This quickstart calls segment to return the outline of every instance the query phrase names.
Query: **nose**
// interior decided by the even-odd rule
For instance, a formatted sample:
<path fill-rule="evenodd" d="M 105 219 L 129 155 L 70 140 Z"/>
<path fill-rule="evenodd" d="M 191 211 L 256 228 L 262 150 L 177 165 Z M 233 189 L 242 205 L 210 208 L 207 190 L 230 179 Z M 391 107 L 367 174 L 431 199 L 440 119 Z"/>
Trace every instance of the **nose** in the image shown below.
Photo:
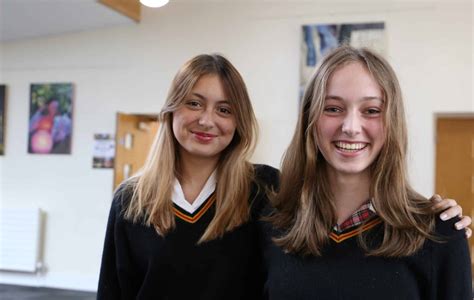
<path fill-rule="evenodd" d="M 212 127 L 214 123 L 213 117 L 213 113 L 211 110 L 205 109 L 207 110 L 203 110 L 199 116 L 198 124 L 203 127 L 207 128 L 211 128 Z"/>
<path fill-rule="evenodd" d="M 342 126 L 342 132 L 350 137 L 356 136 L 356 135 L 360 134 L 361 130 L 361 121 L 360 117 L 357 112 L 348 112 L 344 119 Z"/>

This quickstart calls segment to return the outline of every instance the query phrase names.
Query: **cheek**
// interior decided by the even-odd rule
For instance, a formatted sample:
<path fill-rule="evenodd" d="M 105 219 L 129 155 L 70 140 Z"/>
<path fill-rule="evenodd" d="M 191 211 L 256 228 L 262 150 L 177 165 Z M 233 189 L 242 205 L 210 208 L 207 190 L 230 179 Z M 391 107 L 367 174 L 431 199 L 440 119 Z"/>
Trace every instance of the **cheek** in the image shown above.
<path fill-rule="evenodd" d="M 372 121 L 367 127 L 370 133 L 371 137 L 379 143 L 382 144 L 384 143 L 386 135 L 383 124 L 381 121 L 375 121 L 375 119 L 373 123 Z"/>
<path fill-rule="evenodd" d="M 325 141 L 324 137 L 325 133 L 325 129 L 324 126 L 321 126 L 321 122 L 318 122 L 314 129 L 313 130 L 313 138 L 314 144 L 313 146 L 316 151 L 324 151 L 325 146 Z"/>
<path fill-rule="evenodd" d="M 175 136 L 176 138 L 177 134 L 178 132 L 179 134 L 180 121 L 178 116 L 174 115 L 173 117 L 172 124 L 171 123 L 172 127 L 173 133 Z"/>
<path fill-rule="evenodd" d="M 176 139 L 179 140 L 182 135 L 185 128 L 186 121 L 183 115 L 179 113 L 176 113 L 173 115 L 172 126 L 173 133 Z"/>
<path fill-rule="evenodd" d="M 227 135 L 230 135 L 232 138 L 236 131 L 236 124 L 235 120 L 229 119 L 230 120 L 226 120 L 222 127 L 222 131 Z"/>
<path fill-rule="evenodd" d="M 177 127 L 175 122 L 173 120 L 172 127 L 172 133 L 175 140 L 180 144 L 181 138 L 181 134 L 180 136 L 179 131 L 178 127 Z"/>
<path fill-rule="evenodd" d="M 189 123 L 193 116 L 191 113 L 181 110 L 183 109 L 178 109 L 178 110 L 174 112 L 173 117 L 172 125 L 173 129 L 178 129 L 178 130 Z"/>
<path fill-rule="evenodd" d="M 331 138 L 336 132 L 338 127 L 335 121 L 330 118 L 326 118 L 322 117 L 321 118 L 317 123 L 317 127 L 315 130 L 315 138 L 321 143 L 328 142 Z"/>

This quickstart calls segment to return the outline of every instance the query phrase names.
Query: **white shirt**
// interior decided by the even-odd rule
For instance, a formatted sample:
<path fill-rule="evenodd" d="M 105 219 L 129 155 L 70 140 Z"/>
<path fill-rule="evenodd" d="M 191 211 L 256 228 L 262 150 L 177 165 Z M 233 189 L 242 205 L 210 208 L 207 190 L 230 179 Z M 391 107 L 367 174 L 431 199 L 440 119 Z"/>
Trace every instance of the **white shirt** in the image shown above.
<path fill-rule="evenodd" d="M 178 180 L 176 178 L 174 184 L 172 194 L 172 201 L 181 208 L 187 212 L 191 214 L 195 212 L 215 190 L 216 186 L 216 171 L 215 169 L 209 177 L 201 191 L 197 197 L 192 204 L 186 200 L 181 186 Z"/>

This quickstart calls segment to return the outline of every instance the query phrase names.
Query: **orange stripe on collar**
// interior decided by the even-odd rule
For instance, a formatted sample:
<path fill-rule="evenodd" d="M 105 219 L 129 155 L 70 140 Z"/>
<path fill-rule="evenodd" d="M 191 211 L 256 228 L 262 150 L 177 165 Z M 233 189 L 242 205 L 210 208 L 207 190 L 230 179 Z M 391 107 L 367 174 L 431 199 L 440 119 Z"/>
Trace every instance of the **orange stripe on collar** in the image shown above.
<path fill-rule="evenodd" d="M 372 220 L 359 227 L 355 228 L 352 230 L 348 232 L 342 234 L 338 234 L 332 231 L 329 235 L 330 238 L 337 243 L 341 243 L 341 242 L 359 234 L 360 233 L 368 230 L 383 222 L 379 217 L 377 217 Z"/>
<path fill-rule="evenodd" d="M 194 223 L 198 221 L 205 213 L 211 206 L 215 201 L 215 194 L 214 194 L 206 201 L 205 205 L 202 206 L 200 210 L 195 213 L 191 216 L 184 213 L 175 207 L 173 207 L 174 214 L 181 219 L 189 223 Z"/>

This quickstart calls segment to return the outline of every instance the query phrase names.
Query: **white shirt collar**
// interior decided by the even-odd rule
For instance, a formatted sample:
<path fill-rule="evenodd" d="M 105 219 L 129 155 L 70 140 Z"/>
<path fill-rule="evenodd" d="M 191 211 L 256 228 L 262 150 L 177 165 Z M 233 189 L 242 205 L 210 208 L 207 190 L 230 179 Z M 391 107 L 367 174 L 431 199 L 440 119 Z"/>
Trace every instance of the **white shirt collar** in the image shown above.
<path fill-rule="evenodd" d="M 192 214 L 196 211 L 215 190 L 216 186 L 216 171 L 215 169 L 209 177 L 203 188 L 198 196 L 192 204 L 185 199 L 183 191 L 179 181 L 175 178 L 174 185 L 172 195 L 172 201 L 181 208 L 187 212 Z"/>

